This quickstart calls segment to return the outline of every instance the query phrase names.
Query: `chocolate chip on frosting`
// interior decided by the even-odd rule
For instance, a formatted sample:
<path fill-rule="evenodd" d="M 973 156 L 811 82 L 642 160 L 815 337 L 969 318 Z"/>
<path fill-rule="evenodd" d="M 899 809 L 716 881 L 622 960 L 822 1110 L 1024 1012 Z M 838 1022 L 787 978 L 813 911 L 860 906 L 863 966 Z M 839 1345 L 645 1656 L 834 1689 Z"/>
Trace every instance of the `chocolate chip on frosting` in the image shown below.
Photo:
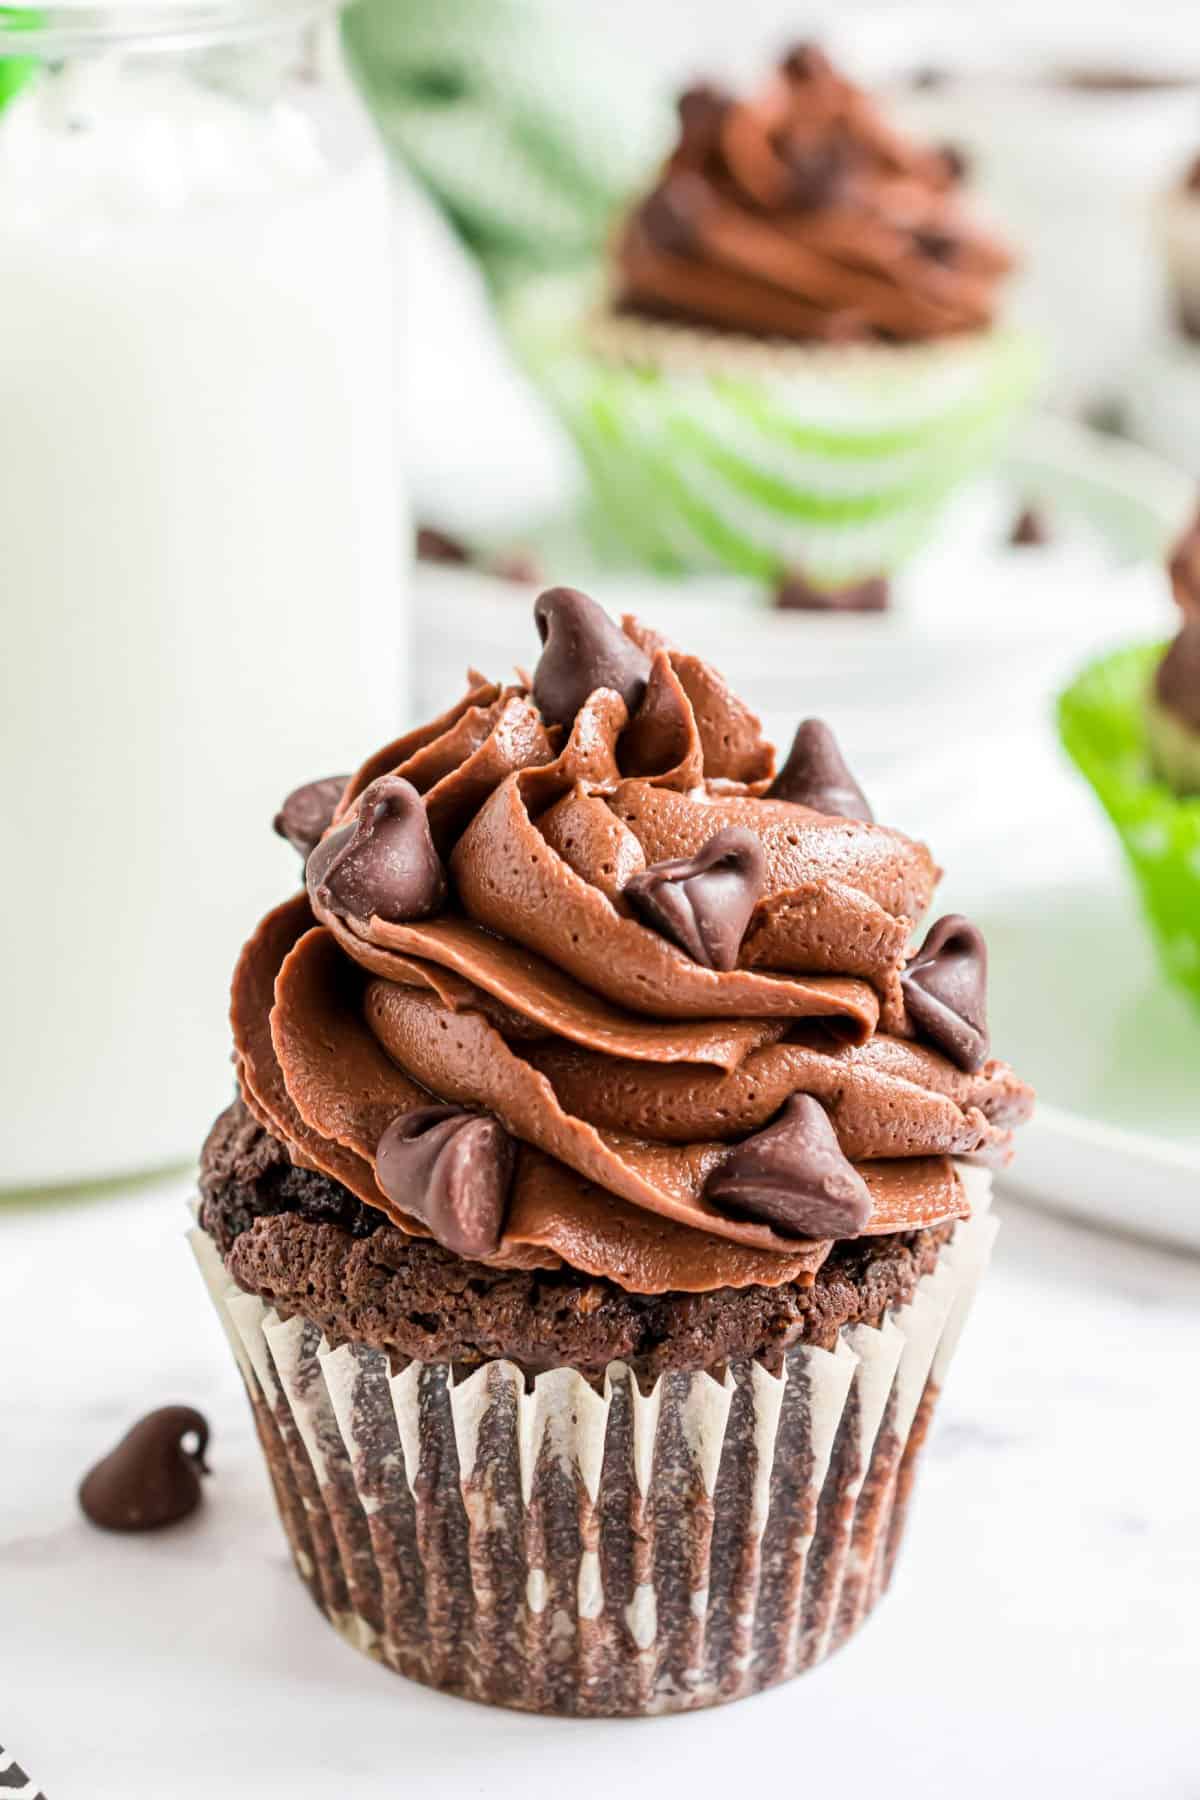
<path fill-rule="evenodd" d="M 273 822 L 275 832 L 290 843 L 302 857 L 308 857 L 330 825 L 348 779 L 345 774 L 312 781 L 295 789 L 286 797 Z"/>
<path fill-rule="evenodd" d="M 987 947 L 979 929 L 962 915 L 952 914 L 937 920 L 900 977 L 909 1018 L 919 1033 L 966 1073 L 977 1073 L 988 1059 L 989 1043 L 986 1013 Z"/>
<path fill-rule="evenodd" d="M 1168 565 L 1168 572 L 1175 600 L 1186 614 L 1200 613 L 1200 510 L 1173 548 Z"/>
<path fill-rule="evenodd" d="M 791 178 L 789 197 L 791 204 L 799 211 L 814 210 L 829 205 L 837 195 L 848 172 L 848 162 L 843 149 L 837 142 L 826 144 L 783 146 L 783 153 Z"/>
<path fill-rule="evenodd" d="M 641 211 L 640 220 L 648 238 L 657 248 L 677 256 L 689 256 L 697 248 L 699 241 L 699 223 L 711 204 L 707 188 L 700 178 L 684 169 L 676 172 L 646 201 Z"/>
<path fill-rule="evenodd" d="M 544 648 L 533 677 L 533 696 L 546 723 L 570 726 L 582 705 L 601 687 L 618 692 L 632 716 L 644 696 L 650 671 L 650 658 L 592 598 L 577 590 L 558 586 L 544 591 L 534 604 L 534 619 Z"/>
<path fill-rule="evenodd" d="M 497 1250 L 515 1165 L 515 1144 L 496 1117 L 447 1105 L 424 1107 L 398 1116 L 385 1130 L 376 1149 L 376 1173 L 382 1190 L 395 1204 L 424 1222 L 438 1243 L 462 1257 L 488 1256 Z"/>
<path fill-rule="evenodd" d="M 833 75 L 833 68 L 827 55 L 815 43 L 804 41 L 793 46 L 782 58 L 780 64 L 781 73 L 791 82 L 799 84 L 812 81 L 829 81 Z"/>
<path fill-rule="evenodd" d="M 322 839 L 307 861 L 306 880 L 310 896 L 317 910 L 365 920 L 375 916 L 391 923 L 426 918 L 440 909 L 446 897 L 446 875 L 433 843 L 422 797 L 406 779 L 387 775 L 371 783 L 364 792 L 354 819 Z"/>
<path fill-rule="evenodd" d="M 1187 615 L 1180 631 L 1169 647 L 1155 674 L 1154 691 L 1158 701 L 1191 731 L 1200 731 L 1200 611 Z"/>
<path fill-rule="evenodd" d="M 804 1237 L 845 1239 L 861 1233 L 870 1218 L 873 1203 L 866 1182 L 841 1151 L 832 1123 L 820 1102 L 808 1094 L 792 1094 L 775 1122 L 738 1145 L 707 1181 L 704 1197 L 718 1209 L 767 1223 L 787 1234 Z"/>
<path fill-rule="evenodd" d="M 744 934 L 765 885 L 766 863 L 761 843 L 750 829 L 732 826 L 715 834 L 694 857 L 661 862 L 632 877 L 622 892 L 646 924 L 678 944 L 698 963 L 723 972 L 735 969 Z"/>
<path fill-rule="evenodd" d="M 721 127 L 732 101 L 728 93 L 712 84 L 702 83 L 686 89 L 678 99 L 678 113 L 681 133 L 679 150 L 682 159 L 689 163 L 701 163 L 717 144 Z"/>
<path fill-rule="evenodd" d="M 201 1502 L 201 1475 L 208 1473 L 205 1455 L 209 1439 L 209 1426 L 203 1415 L 190 1407 L 172 1404 L 152 1412 L 137 1423 L 107 1456 L 92 1468 L 79 1487 L 79 1503 L 87 1518 L 95 1525 L 111 1531 L 144 1531 L 162 1528 L 188 1517 Z"/>
<path fill-rule="evenodd" d="M 872 809 L 847 767 L 833 733 L 821 720 L 811 719 L 802 722 L 797 730 L 788 758 L 768 792 L 768 797 L 803 806 L 830 816 L 873 822 Z"/>

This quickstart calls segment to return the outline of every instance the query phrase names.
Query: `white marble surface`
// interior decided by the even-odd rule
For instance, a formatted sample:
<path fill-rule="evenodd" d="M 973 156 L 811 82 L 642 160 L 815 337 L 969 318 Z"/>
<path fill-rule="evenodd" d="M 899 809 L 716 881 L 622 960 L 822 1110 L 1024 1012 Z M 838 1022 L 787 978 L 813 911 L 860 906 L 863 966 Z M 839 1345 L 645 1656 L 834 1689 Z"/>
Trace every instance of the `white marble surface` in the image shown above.
<path fill-rule="evenodd" d="M 1198 1453 L 1195 1402 L 1200 1263 L 1007 1206 L 996 1261 L 949 1383 L 893 1593 L 863 1635 L 823 1670 L 743 1705 L 682 1719 L 610 1724 L 533 1721 L 425 1693 L 355 1655 L 319 1619 L 288 1565 L 233 1365 L 183 1239 L 186 1180 L 179 1176 L 87 1199 L 0 1204 L 0 1335 L 4 1438 L 0 1507 L 0 1738 L 54 1800 L 207 1800 L 216 1793 L 309 1800 L 334 1794 L 370 1800 L 420 1791 L 447 1800 L 512 1792 L 528 1799 L 676 1793 L 685 1767 L 689 1794 L 725 1797 L 747 1778 L 895 1800 L 1010 1800 L 1013 1792 L 1107 1800 L 1183 1800 L 1200 1794 Z M 158 1538 L 106 1538 L 83 1523 L 73 1499 L 78 1476 L 144 1408 L 174 1400 L 199 1404 L 213 1419 L 212 1476 L 201 1515 Z"/>

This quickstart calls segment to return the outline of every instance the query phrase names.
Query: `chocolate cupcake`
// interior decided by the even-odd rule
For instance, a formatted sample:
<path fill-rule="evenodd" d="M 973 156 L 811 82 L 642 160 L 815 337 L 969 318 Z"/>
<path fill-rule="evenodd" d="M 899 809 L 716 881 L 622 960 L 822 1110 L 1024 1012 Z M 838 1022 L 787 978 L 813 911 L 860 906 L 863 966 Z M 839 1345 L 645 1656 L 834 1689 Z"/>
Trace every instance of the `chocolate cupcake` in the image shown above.
<path fill-rule="evenodd" d="M 730 568 L 775 582 L 789 575 L 830 591 L 890 573 L 922 542 L 949 493 L 985 457 L 1029 390 L 1036 361 L 1025 338 L 997 324 L 999 296 L 1012 262 L 1007 248 L 976 221 L 962 194 L 963 161 L 950 151 L 912 144 L 813 46 L 793 50 L 760 92 L 742 99 L 715 87 L 692 88 L 680 101 L 678 143 L 649 194 L 636 206 L 614 240 L 604 297 L 579 320 L 577 302 L 534 290 L 515 311 L 518 332 L 579 441 L 609 516 L 631 547 L 656 564 L 678 568 Z"/>
<path fill-rule="evenodd" d="M 931 900 L 939 873 L 926 847 L 875 822 L 827 726 L 806 720 L 781 770 L 754 717 L 709 666 L 572 590 L 551 589 L 534 608 L 544 648 L 531 681 L 474 683 L 456 707 L 373 754 L 331 804 L 327 782 L 288 800 L 280 819 L 307 852 L 306 885 L 257 927 L 234 974 L 232 1012 L 239 1096 L 205 1144 L 195 1247 L 243 1373 L 295 1563 L 321 1610 L 356 1645 L 409 1677 L 471 1698 L 541 1712 L 608 1715 L 685 1710 L 750 1694 L 812 1666 L 853 1633 L 888 1584 L 928 1419 L 992 1240 L 988 1167 L 1004 1160 L 1031 1093 L 988 1049 L 984 944 L 965 918 L 940 919 L 912 954 L 909 935 Z"/>
<path fill-rule="evenodd" d="M 1200 1004 L 1200 514 L 1174 547 L 1168 567 L 1171 585 L 1182 615 L 1181 629 L 1170 644 L 1139 645 L 1108 654 L 1083 670 L 1059 700 L 1059 724 L 1065 746 L 1093 787 L 1117 830 L 1137 884 L 1165 974 Z"/>

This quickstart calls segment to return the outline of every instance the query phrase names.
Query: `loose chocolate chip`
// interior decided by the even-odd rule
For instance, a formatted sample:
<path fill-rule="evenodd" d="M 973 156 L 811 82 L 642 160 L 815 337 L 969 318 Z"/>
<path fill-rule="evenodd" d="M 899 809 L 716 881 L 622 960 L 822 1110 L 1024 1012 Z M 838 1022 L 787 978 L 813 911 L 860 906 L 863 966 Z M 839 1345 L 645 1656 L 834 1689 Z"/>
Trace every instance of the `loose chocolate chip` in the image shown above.
<path fill-rule="evenodd" d="M 1050 542 L 1051 535 L 1045 516 L 1034 506 L 1026 506 L 1019 512 L 1012 525 L 1009 536 L 1010 545 L 1016 547 L 1040 547 Z"/>
<path fill-rule="evenodd" d="M 990 1055 L 986 1012 L 987 950 L 980 930 L 962 915 L 952 914 L 939 919 L 930 929 L 925 940 L 900 977 L 910 1021 L 919 1033 L 966 1073 L 977 1073 Z"/>
<path fill-rule="evenodd" d="M 546 722 L 570 727 L 581 707 L 597 689 L 615 690 L 624 700 L 631 716 L 637 709 L 645 693 L 650 667 L 649 658 L 589 596 L 571 588 L 557 587 L 544 591 L 534 604 L 534 619 L 544 648 L 533 677 L 533 696 Z"/>
<path fill-rule="evenodd" d="M 383 1133 L 376 1150 L 376 1174 L 383 1192 L 397 1205 L 426 1224 L 436 1240 L 457 1255 L 469 1258 L 490 1255 L 498 1248 L 515 1164 L 515 1144 L 499 1120 L 489 1114 L 474 1113 L 455 1106 L 428 1106 L 396 1117 Z"/>
<path fill-rule="evenodd" d="M 148 1531 L 173 1524 L 189 1516 L 201 1502 L 201 1475 L 208 1473 L 205 1457 L 210 1429 L 204 1415 L 189 1407 L 174 1404 L 152 1412 L 131 1428 L 114 1449 L 87 1474 L 79 1488 L 79 1503 L 86 1517 L 95 1525 L 111 1531 Z"/>
<path fill-rule="evenodd" d="M 887 610 L 890 599 L 889 581 L 881 575 L 833 588 L 815 586 L 798 571 L 785 576 L 776 590 L 774 603 L 779 610 L 851 612 L 875 612 Z"/>
<path fill-rule="evenodd" d="M 704 1190 L 706 1200 L 724 1212 L 760 1221 L 790 1235 L 814 1238 L 849 1238 L 861 1234 L 871 1216 L 872 1202 L 867 1183 L 843 1154 L 827 1112 L 812 1095 L 793 1094 L 774 1123 L 739 1144 L 710 1176 Z"/>
<path fill-rule="evenodd" d="M 431 836 L 423 800 L 415 788 L 401 777 L 385 776 L 371 783 L 362 795 L 356 815 L 347 824 L 323 838 L 307 860 L 306 881 L 310 897 L 317 909 L 363 920 L 376 916 L 392 923 L 428 917 L 439 909 L 446 898 L 446 877 Z"/>
<path fill-rule="evenodd" d="M 685 257 L 693 254 L 698 247 L 700 222 L 712 203 L 708 184 L 699 176 L 684 169 L 671 174 L 642 204 L 637 216 L 643 230 L 652 245 L 670 254 Z"/>
<path fill-rule="evenodd" d="M 424 525 L 418 527 L 416 535 L 416 553 L 418 560 L 449 565 L 466 565 L 472 561 L 471 554 L 465 544 L 434 527 Z"/>
<path fill-rule="evenodd" d="M 798 727 L 788 758 L 769 790 L 767 797 L 803 806 L 828 815 L 872 823 L 874 816 L 871 807 L 848 769 L 832 731 L 820 720 L 808 719 Z"/>
<path fill-rule="evenodd" d="M 965 180 L 969 173 L 971 166 L 969 156 L 957 145 L 948 143 L 941 146 L 940 154 L 951 181 L 956 184 Z"/>
<path fill-rule="evenodd" d="M 761 844 L 752 831 L 742 827 L 730 827 L 716 833 L 695 857 L 659 863 L 632 877 L 622 892 L 647 925 L 675 942 L 700 964 L 723 972 L 735 968 L 743 937 L 766 880 L 766 860 Z"/>
<path fill-rule="evenodd" d="M 274 832 L 287 840 L 302 857 L 307 858 L 328 829 L 347 782 L 348 776 L 341 775 L 308 782 L 289 793 L 273 822 Z"/>

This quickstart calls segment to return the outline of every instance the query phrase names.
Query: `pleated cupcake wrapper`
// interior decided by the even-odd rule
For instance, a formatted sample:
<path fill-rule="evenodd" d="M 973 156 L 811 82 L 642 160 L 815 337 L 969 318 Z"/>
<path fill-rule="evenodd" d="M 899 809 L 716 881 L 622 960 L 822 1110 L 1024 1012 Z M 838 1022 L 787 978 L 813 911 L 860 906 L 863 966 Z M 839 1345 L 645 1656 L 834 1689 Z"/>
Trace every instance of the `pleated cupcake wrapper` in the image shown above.
<path fill-rule="evenodd" d="M 925 541 L 952 490 L 987 460 L 1030 392 L 1039 361 L 1027 337 L 1005 330 L 924 346 L 789 346 L 734 339 L 583 312 L 564 320 L 563 285 L 544 283 L 526 293 L 509 311 L 518 345 L 572 432 L 589 469 L 605 526 L 626 548 L 653 565 L 679 570 L 725 568 L 772 581 L 791 569 L 830 586 L 896 569 Z"/>
<path fill-rule="evenodd" d="M 977 1204 L 911 1300 L 880 1326 L 844 1329 L 835 1351 L 795 1347 L 775 1375 L 754 1360 L 731 1363 L 722 1375 L 667 1373 L 644 1395 L 624 1364 L 614 1363 L 598 1386 L 565 1367 L 527 1380 L 514 1364 L 496 1360 L 459 1379 L 449 1366 L 412 1363 L 394 1375 L 384 1354 L 357 1344 L 330 1348 L 314 1325 L 278 1314 L 231 1284 L 212 1241 L 197 1227 L 192 1244 L 243 1375 L 294 1560 L 316 1603 L 349 1642 L 408 1677 L 477 1700 L 541 1712 L 593 1715 L 649 1714 L 701 1707 L 750 1694 L 814 1666 L 855 1631 L 888 1584 L 929 1417 L 994 1237 L 986 1175 L 966 1170 Z"/>
<path fill-rule="evenodd" d="M 1135 646 L 1106 656 L 1085 669 L 1059 699 L 1059 729 L 1066 749 L 1096 792 L 1120 836 L 1166 976 L 1200 1005 L 1200 796 L 1180 797 L 1152 773 L 1144 704 L 1165 644 Z"/>

